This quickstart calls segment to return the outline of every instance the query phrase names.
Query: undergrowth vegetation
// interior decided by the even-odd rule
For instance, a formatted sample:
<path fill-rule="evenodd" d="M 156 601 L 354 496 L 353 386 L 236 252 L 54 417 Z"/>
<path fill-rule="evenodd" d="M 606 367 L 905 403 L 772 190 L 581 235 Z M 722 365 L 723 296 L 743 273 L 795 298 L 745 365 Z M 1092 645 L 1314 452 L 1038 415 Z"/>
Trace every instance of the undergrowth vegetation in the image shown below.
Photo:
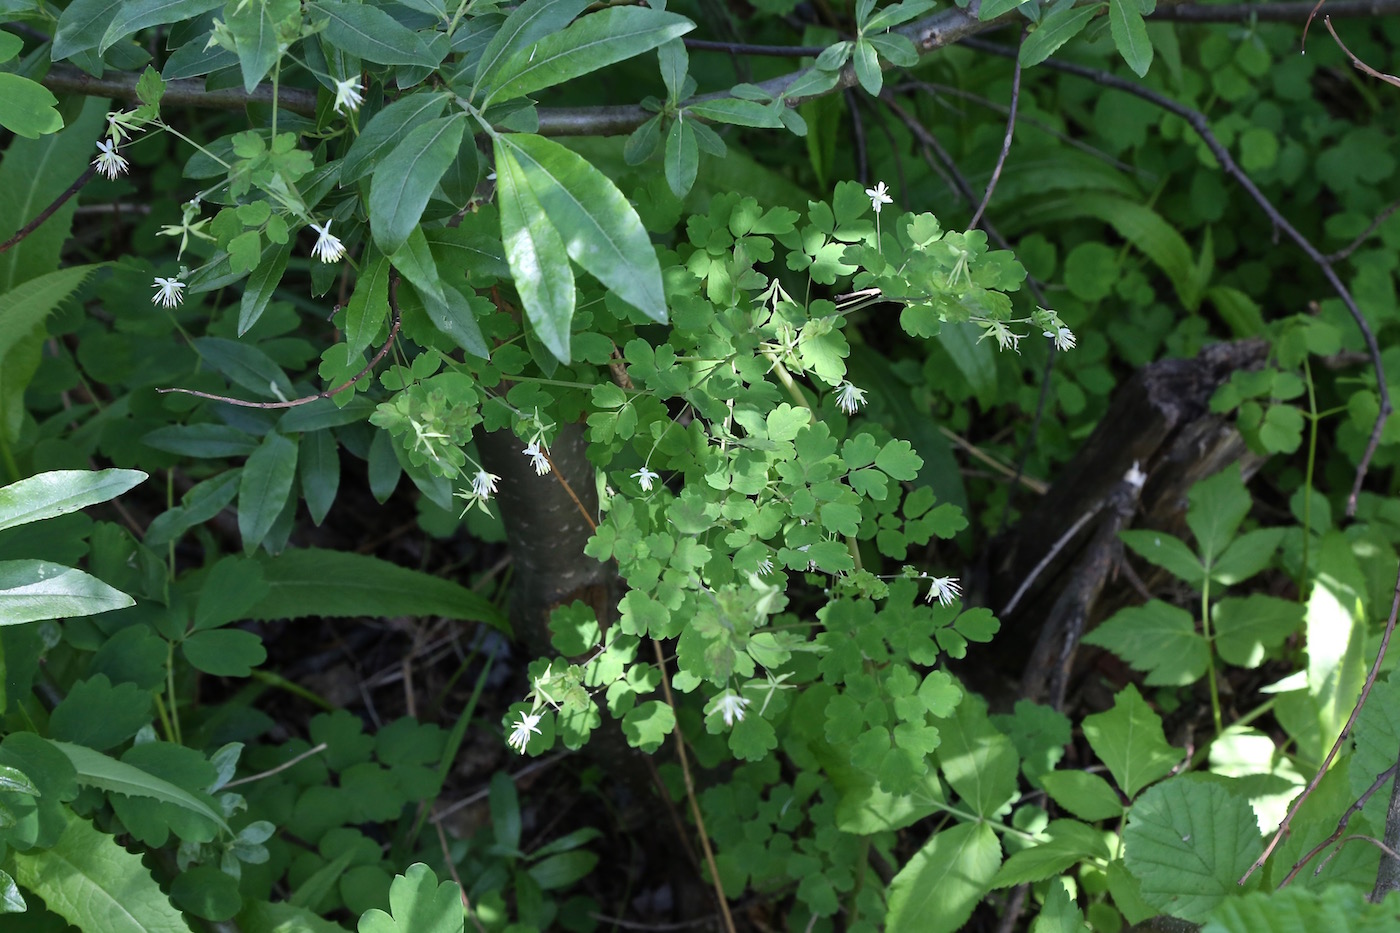
<path fill-rule="evenodd" d="M 597 931 L 623 929 L 1003 931 L 1320 929 L 1345 915 L 1354 931 L 1400 929 L 1400 806 L 1387 811 L 1400 743 L 1400 697 L 1385 652 L 1400 601 L 1396 426 L 1388 388 L 1400 380 L 1393 60 L 1400 3 L 1340 1 L 1300 55 L 1310 5 L 1040 0 L 586 4 L 585 0 L 134 0 L 0 1 L 0 574 L 0 929 L 28 933 Z"/>

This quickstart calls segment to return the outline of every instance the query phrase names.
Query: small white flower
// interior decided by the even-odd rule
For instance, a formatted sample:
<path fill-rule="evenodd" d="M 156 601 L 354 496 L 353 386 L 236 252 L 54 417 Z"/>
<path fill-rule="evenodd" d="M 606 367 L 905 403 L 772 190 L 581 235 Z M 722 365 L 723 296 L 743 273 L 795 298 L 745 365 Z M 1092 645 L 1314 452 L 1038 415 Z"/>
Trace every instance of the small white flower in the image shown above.
<path fill-rule="evenodd" d="M 1061 326 L 1056 330 L 1043 332 L 1046 337 L 1053 339 L 1055 347 L 1059 350 L 1063 351 L 1073 349 L 1076 345 L 1076 337 L 1069 328 Z"/>
<path fill-rule="evenodd" d="M 532 734 L 540 734 L 541 730 L 538 725 L 542 717 L 538 714 L 529 714 L 521 713 L 518 722 L 514 724 L 511 734 L 508 739 L 508 745 L 523 754 Z"/>
<path fill-rule="evenodd" d="M 97 141 L 98 156 L 91 162 L 99 173 L 110 180 L 114 180 L 128 171 L 129 165 L 128 161 L 118 153 L 116 143 L 105 140 Z"/>
<path fill-rule="evenodd" d="M 853 415 L 865 404 L 865 391 L 848 382 L 842 382 L 837 391 L 837 406 L 848 415 Z"/>
<path fill-rule="evenodd" d="M 471 483 L 471 492 L 473 496 L 482 500 L 489 499 L 496 491 L 500 477 L 481 468 L 473 477 Z"/>
<path fill-rule="evenodd" d="M 655 480 L 659 478 L 659 473 L 652 471 L 644 465 L 640 470 L 632 474 L 632 478 L 637 479 L 643 491 L 648 492 L 652 490 Z"/>
<path fill-rule="evenodd" d="M 954 600 L 961 597 L 961 589 L 956 577 L 938 577 L 931 579 L 931 585 L 928 593 L 925 597 L 925 602 L 931 602 L 936 598 L 941 605 L 946 606 L 951 605 Z"/>
<path fill-rule="evenodd" d="M 363 100 L 361 79 L 357 76 L 348 79 L 336 82 L 336 97 L 333 109 L 339 114 L 344 106 L 350 112 L 357 111 Z"/>
<path fill-rule="evenodd" d="M 994 336 L 1001 350 L 1013 349 L 1019 354 L 1019 341 L 1023 337 L 1010 329 L 1004 322 L 992 320 L 984 320 L 976 322 L 985 329 L 979 341 Z"/>
<path fill-rule="evenodd" d="M 732 690 L 727 690 L 714 699 L 712 709 L 721 713 L 726 726 L 731 728 L 736 721 L 742 721 L 745 716 L 745 709 L 751 702 Z"/>
<path fill-rule="evenodd" d="M 317 232 L 318 239 L 312 251 L 314 257 L 327 264 L 339 261 L 345 254 L 345 248 L 341 240 L 330 233 L 330 228 L 333 221 L 328 220 L 324 227 L 315 223 L 310 224 L 311 229 Z"/>
<path fill-rule="evenodd" d="M 866 189 L 865 192 L 871 200 L 873 210 L 878 214 L 880 213 L 883 205 L 893 203 L 893 199 L 888 192 L 889 190 L 884 182 L 879 182 L 875 187 Z"/>
<path fill-rule="evenodd" d="M 186 286 L 178 277 L 155 277 L 153 287 L 157 290 L 152 299 L 152 303 L 168 308 L 173 308 L 181 304 L 183 300 L 183 291 Z"/>
<path fill-rule="evenodd" d="M 537 475 L 542 476 L 549 473 L 551 468 L 548 460 L 545 456 L 538 441 L 531 441 L 521 452 L 530 459 Z"/>
<path fill-rule="evenodd" d="M 772 573 L 774 566 L 771 558 L 766 558 L 758 565 L 758 574 L 761 576 L 765 576 Z"/>

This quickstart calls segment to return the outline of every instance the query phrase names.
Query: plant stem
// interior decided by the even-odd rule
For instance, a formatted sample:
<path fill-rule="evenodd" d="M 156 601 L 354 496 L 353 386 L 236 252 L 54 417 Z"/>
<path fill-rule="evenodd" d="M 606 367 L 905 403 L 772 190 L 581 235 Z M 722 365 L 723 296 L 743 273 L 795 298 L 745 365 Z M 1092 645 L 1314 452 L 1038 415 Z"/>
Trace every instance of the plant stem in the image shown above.
<path fill-rule="evenodd" d="M 1207 645 L 1207 671 L 1215 736 L 1219 736 L 1223 730 L 1215 661 L 1215 648 L 1212 638 L 1210 618 L 1210 589 L 1209 568 L 1207 568 L 1202 587 L 1201 607 L 1203 635 Z"/>

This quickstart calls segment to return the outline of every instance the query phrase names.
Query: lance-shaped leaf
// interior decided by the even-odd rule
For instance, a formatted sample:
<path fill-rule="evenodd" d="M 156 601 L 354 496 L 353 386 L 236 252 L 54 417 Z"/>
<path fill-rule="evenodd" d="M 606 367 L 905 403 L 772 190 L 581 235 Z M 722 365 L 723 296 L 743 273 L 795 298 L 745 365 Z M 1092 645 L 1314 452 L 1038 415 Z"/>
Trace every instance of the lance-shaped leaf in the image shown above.
<path fill-rule="evenodd" d="M 411 131 L 376 168 L 372 176 L 368 207 L 371 229 L 376 243 L 385 254 L 393 254 L 406 242 L 411 232 L 418 224 L 428 200 L 443 174 L 456 156 L 462 139 L 465 117 L 460 113 L 428 122 Z"/>
<path fill-rule="evenodd" d="M 496 99 L 507 100 L 557 85 L 650 50 L 693 29 L 694 23 L 676 14 L 635 7 L 614 7 L 582 18 L 564 30 L 548 35 L 529 46 L 518 50 L 489 73 L 483 72 L 478 82 L 483 108 Z"/>
<path fill-rule="evenodd" d="M 237 8 L 228 18 L 227 25 L 234 37 L 244 82 L 245 93 L 251 93 L 277 62 L 279 51 L 277 25 L 273 20 L 271 10 L 267 4 L 249 3 Z"/>
<path fill-rule="evenodd" d="M 46 472 L 0 488 L 0 530 L 69 513 L 87 506 L 107 501 L 126 492 L 147 478 L 147 474 L 137 470 L 110 469 L 99 471 L 74 470 Z"/>
<path fill-rule="evenodd" d="M 0 625 L 12 625 L 47 619 L 92 615 L 133 605 L 135 600 L 98 579 L 78 570 L 47 561 L 27 560 L 0 561 Z"/>
<path fill-rule="evenodd" d="M 410 131 L 441 115 L 448 101 L 447 95 L 421 91 L 400 99 L 386 106 L 372 117 L 359 134 L 343 158 L 339 177 L 342 185 L 348 185 L 372 171 L 380 155 L 393 149 Z"/>
<path fill-rule="evenodd" d="M 518 51 L 568 26 L 587 6 L 587 0 L 526 0 L 512 11 L 489 41 L 477 66 L 478 86 L 482 75 L 490 77 L 496 66 Z"/>
<path fill-rule="evenodd" d="M 1153 50 L 1142 15 L 1139 11 L 1136 0 L 1110 0 L 1110 19 L 1111 33 L 1117 48 L 1127 64 L 1140 77 L 1145 76 L 1153 60 Z"/>
<path fill-rule="evenodd" d="M 1029 67 L 1041 63 L 1084 29 L 1101 8 L 1098 4 L 1079 7 L 1060 6 L 1045 17 L 1034 31 L 1030 32 L 1021 46 L 1019 57 L 1022 67 Z"/>
<path fill-rule="evenodd" d="M 564 242 L 544 211 L 530 177 L 515 156 L 516 147 L 505 145 L 505 137 L 498 137 L 494 146 L 498 188 L 497 195 L 501 218 L 502 237 L 508 262 L 527 317 L 545 346 L 561 361 L 570 361 L 569 338 L 576 299 L 574 277 Z"/>
<path fill-rule="evenodd" d="M 659 264 L 647 233 L 633 207 L 612 182 L 585 159 L 552 140 L 531 134 L 503 137 L 503 146 L 511 149 L 533 191 L 563 241 L 569 257 L 612 292 L 659 323 L 667 321 L 667 311 Z"/>
<path fill-rule="evenodd" d="M 191 19 L 222 5 L 221 0 L 128 0 L 119 4 L 119 8 L 103 35 L 97 51 L 103 55 L 115 43 L 143 28 Z"/>
<path fill-rule="evenodd" d="M 323 36 L 335 47 L 347 53 L 378 64 L 434 67 L 441 61 L 415 31 L 408 29 L 376 6 L 332 2 L 308 3 L 308 9 L 328 17 Z"/>
<path fill-rule="evenodd" d="M 252 552 L 265 538 L 285 505 L 295 479 L 298 447 L 297 442 L 274 432 L 269 432 L 260 447 L 249 456 L 240 483 L 238 506 L 238 524 L 246 552 Z"/>

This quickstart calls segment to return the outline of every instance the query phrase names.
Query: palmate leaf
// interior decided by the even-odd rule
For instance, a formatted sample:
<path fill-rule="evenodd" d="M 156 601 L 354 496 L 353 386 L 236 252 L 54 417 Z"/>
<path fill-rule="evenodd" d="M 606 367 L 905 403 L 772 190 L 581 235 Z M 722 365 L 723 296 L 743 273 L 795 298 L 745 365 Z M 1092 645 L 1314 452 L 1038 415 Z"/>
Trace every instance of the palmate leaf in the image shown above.
<path fill-rule="evenodd" d="M 0 72 L 0 125 L 18 135 L 31 139 L 60 130 L 64 125 L 62 116 L 56 111 L 57 98 L 40 84 L 23 76 Z"/>
<path fill-rule="evenodd" d="M 694 29 L 694 23 L 676 14 L 635 7 L 614 7 L 584 17 L 565 29 L 547 35 L 530 45 L 518 50 L 489 70 L 482 69 L 476 88 L 483 109 L 495 100 L 507 100 L 560 84 L 618 62 L 637 56 Z"/>
<path fill-rule="evenodd" d="M 446 880 L 440 884 L 431 869 L 422 863 L 414 863 L 405 874 L 396 877 L 390 887 L 390 912 L 372 908 L 362 916 L 358 926 L 359 933 L 462 933 L 464 924 L 460 887 L 454 882 Z"/>
<path fill-rule="evenodd" d="M 138 855 L 125 851 L 112 836 L 99 832 L 89 821 L 67 812 L 68 824 L 53 847 L 12 853 L 16 881 L 43 900 L 48 909 L 87 933 L 189 933 L 189 928 L 178 910 L 172 905 Z"/>

